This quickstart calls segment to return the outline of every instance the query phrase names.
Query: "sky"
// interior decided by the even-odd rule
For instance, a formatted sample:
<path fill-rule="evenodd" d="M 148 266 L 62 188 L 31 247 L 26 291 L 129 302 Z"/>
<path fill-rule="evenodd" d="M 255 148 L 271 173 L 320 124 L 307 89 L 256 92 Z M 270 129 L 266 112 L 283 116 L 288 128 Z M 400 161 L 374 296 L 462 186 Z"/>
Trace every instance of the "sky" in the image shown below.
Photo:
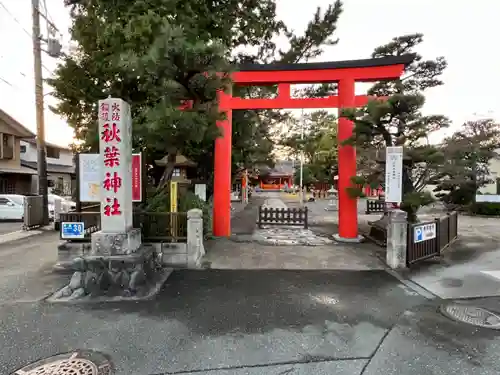
<path fill-rule="evenodd" d="M 336 46 L 327 47 L 324 53 L 313 61 L 331 61 L 368 58 L 375 47 L 388 42 L 392 37 L 418 32 L 424 34 L 424 42 L 418 51 L 424 58 L 445 57 L 449 65 L 443 76 L 444 85 L 426 92 L 425 114 L 444 114 L 454 122 L 450 129 L 432 136 L 431 140 L 436 141 L 455 130 L 465 121 L 490 116 L 500 121 L 500 56 L 492 30 L 497 29 L 498 15 L 500 11 L 500 2 L 495 0 L 456 1 L 434 0 L 344 0 L 344 12 L 340 18 L 336 36 L 340 40 Z M 5 36 L 0 39 L 0 108 L 34 131 L 36 127 L 31 34 L 31 0 L 0 0 L 0 35 Z M 318 6 L 325 7 L 334 0 L 277 0 L 278 17 L 298 33 L 303 30 Z M 47 106 L 56 104 L 56 100 L 49 95 L 52 88 L 45 86 L 45 107 L 46 141 L 64 146 L 72 142 L 73 133 L 63 120 L 49 111 Z M 70 23 L 68 10 L 64 8 L 62 0 L 41 0 L 41 5 L 45 2 L 49 17 L 55 22 L 62 35 L 63 49 L 67 49 L 70 40 L 68 30 Z M 57 60 L 43 54 L 43 74 L 47 78 L 57 65 Z M 360 95 L 365 88 L 361 84 L 356 90 Z M 46 29 L 42 22 L 42 30 Z"/>

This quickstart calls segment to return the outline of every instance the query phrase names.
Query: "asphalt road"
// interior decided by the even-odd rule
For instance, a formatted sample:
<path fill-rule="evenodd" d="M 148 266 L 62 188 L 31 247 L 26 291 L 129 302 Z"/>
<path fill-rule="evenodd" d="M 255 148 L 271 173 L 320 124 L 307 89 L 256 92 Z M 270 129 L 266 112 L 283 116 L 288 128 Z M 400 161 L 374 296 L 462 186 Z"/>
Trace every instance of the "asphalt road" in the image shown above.
<path fill-rule="evenodd" d="M 21 230 L 22 228 L 23 223 L 21 222 L 10 222 L 0 221 L 0 235 L 9 233 Z"/>
<path fill-rule="evenodd" d="M 45 295 L 63 284 L 70 277 L 52 274 L 49 269 L 55 261 L 57 234 L 50 233 L 0 246 L 0 374 L 8 374 L 30 362 L 44 357 L 81 348 L 102 351 L 110 356 L 119 375 L 199 374 L 206 375 L 293 375 L 350 374 L 376 375 L 499 374 L 500 331 L 482 329 L 452 321 L 437 312 L 440 300 L 427 300 L 382 270 L 372 271 L 283 271 L 271 270 L 241 271 L 223 270 L 175 271 L 159 295 L 151 301 L 98 304 L 50 304 L 42 300 Z M 500 300 L 487 300 L 489 309 L 500 307 Z"/>

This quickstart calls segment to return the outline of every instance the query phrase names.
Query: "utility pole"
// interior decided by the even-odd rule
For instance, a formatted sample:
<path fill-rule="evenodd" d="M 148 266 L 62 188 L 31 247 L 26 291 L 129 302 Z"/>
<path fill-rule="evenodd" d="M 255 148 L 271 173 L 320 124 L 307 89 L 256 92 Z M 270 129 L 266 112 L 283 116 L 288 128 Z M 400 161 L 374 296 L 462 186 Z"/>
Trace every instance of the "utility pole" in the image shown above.
<path fill-rule="evenodd" d="M 47 168 L 45 136 L 44 111 L 43 85 L 42 68 L 41 41 L 39 0 L 32 0 L 32 35 L 34 63 L 35 93 L 36 102 L 37 148 L 38 188 L 38 194 L 42 196 L 43 202 L 43 225 L 49 225 L 48 204 L 48 191 Z"/>

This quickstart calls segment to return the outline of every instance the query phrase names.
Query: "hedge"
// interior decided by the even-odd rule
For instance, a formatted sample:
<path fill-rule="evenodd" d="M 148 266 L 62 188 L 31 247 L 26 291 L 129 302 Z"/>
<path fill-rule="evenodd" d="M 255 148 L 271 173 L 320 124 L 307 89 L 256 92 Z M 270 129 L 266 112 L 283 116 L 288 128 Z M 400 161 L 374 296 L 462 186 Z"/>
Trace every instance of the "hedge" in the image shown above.
<path fill-rule="evenodd" d="M 494 202 L 474 202 L 476 203 L 472 203 L 469 207 L 469 212 L 472 214 L 490 216 L 500 216 L 500 203 Z"/>

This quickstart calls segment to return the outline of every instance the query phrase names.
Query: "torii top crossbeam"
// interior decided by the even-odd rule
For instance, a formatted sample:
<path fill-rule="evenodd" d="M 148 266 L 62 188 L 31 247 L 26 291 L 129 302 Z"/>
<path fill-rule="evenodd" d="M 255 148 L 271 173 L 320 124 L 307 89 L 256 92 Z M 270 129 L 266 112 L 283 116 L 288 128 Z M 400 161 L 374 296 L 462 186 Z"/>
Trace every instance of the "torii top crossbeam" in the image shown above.
<path fill-rule="evenodd" d="M 329 62 L 290 64 L 257 64 L 243 65 L 231 75 L 233 83 L 239 85 L 278 85 L 278 94 L 276 98 L 252 99 L 233 97 L 231 91 L 219 93 L 219 110 L 226 113 L 226 118 L 218 122 L 218 126 L 222 133 L 215 143 L 213 233 L 217 236 L 230 236 L 231 153 L 232 122 L 232 110 L 245 109 L 322 108 L 350 108 L 365 105 L 369 98 L 365 95 L 355 96 L 355 82 L 370 82 L 396 79 L 400 77 L 406 66 L 414 60 L 415 55 L 397 56 L 371 59 Z M 351 186 L 351 178 L 356 175 L 356 156 L 354 147 L 340 144 L 353 135 L 353 124 L 343 117 L 338 120 L 338 150 L 339 172 L 338 184 L 339 198 L 339 232 L 338 239 L 352 241 L 358 240 L 357 213 L 357 201 L 348 195 L 347 188 Z M 290 93 L 291 84 L 333 83 L 338 82 L 338 95 L 321 98 L 291 98 Z"/>

